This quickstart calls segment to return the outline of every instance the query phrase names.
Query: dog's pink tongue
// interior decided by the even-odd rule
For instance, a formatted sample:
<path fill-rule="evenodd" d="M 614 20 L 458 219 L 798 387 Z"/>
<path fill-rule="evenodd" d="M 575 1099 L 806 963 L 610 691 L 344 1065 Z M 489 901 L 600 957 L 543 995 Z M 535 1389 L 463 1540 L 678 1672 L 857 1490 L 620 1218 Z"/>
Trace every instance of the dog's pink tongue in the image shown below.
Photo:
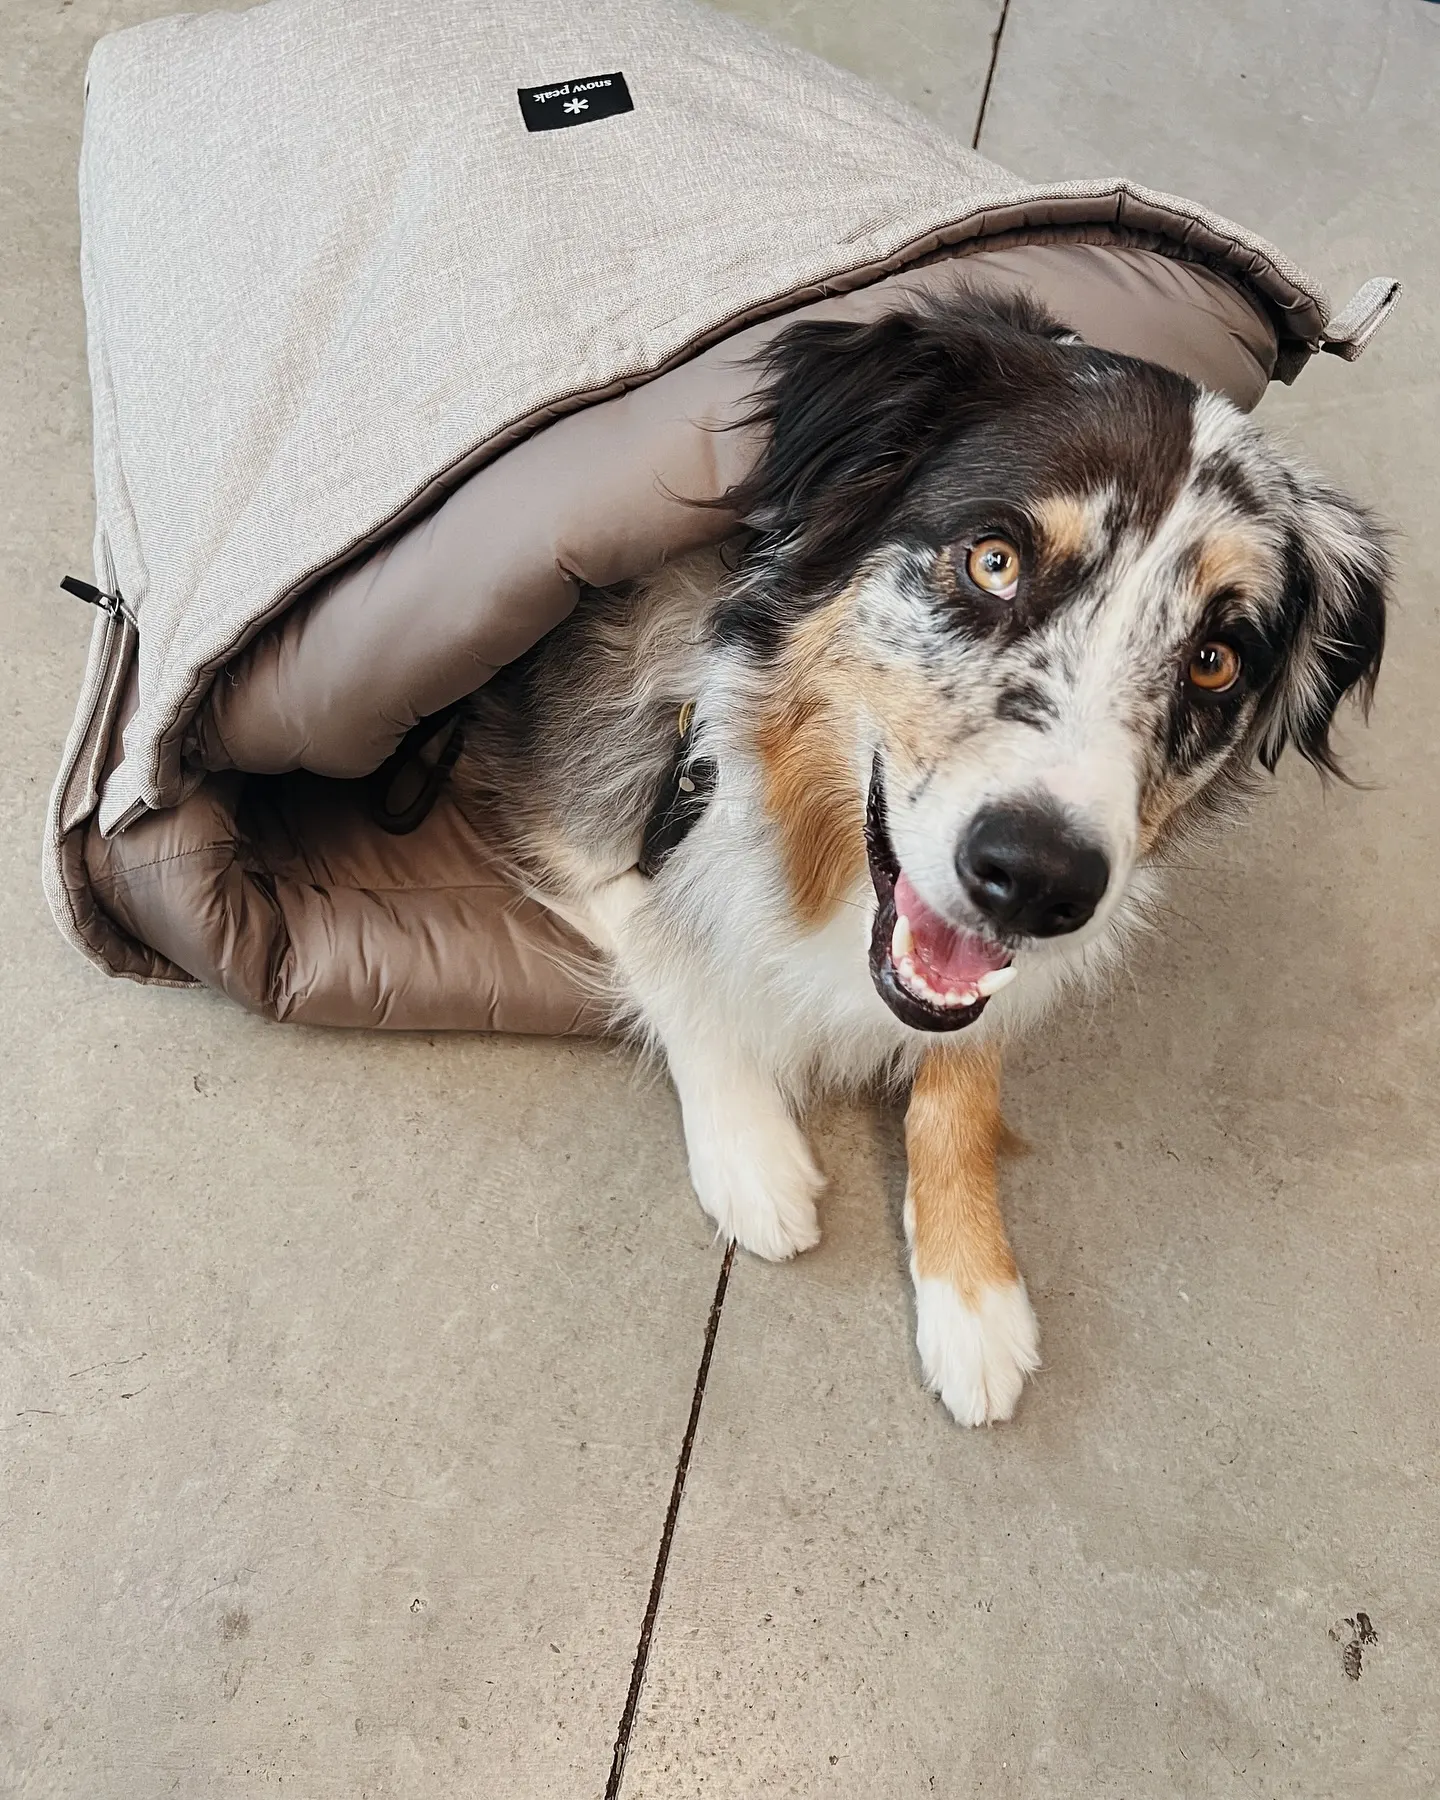
<path fill-rule="evenodd" d="M 915 964 L 931 985 L 942 993 L 972 987 L 984 975 L 1007 965 L 1010 953 L 978 936 L 957 930 L 925 904 L 902 871 L 895 884 L 894 899 L 897 915 L 908 919 L 913 940 Z"/>

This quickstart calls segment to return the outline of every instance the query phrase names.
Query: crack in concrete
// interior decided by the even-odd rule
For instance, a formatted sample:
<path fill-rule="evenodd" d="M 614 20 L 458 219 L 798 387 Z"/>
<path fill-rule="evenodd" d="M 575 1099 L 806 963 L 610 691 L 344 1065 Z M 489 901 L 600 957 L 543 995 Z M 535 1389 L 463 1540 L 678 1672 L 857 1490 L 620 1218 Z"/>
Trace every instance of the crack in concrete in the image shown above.
<path fill-rule="evenodd" d="M 618 1800 L 645 1675 L 669 1559 L 700 1416 L 714 1348 L 736 1248 L 731 1244 L 726 1250 L 712 1300 L 701 1358 L 698 1366 L 686 1429 L 678 1455 L 672 1488 L 633 1664 L 625 1705 L 619 1723 L 604 1800 Z"/>

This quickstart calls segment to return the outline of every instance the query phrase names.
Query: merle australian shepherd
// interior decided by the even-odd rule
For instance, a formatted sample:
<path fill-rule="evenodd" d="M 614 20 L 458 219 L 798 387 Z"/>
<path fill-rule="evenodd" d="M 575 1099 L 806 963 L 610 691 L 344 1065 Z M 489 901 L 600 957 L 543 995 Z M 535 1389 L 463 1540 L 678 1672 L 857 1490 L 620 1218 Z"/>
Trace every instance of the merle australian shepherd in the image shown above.
<path fill-rule="evenodd" d="M 688 556 L 623 591 L 587 591 L 571 618 L 473 697 L 454 779 L 458 800 L 506 850 L 525 886 L 588 938 L 619 1017 L 663 1054 L 681 1101 L 693 1188 L 723 1237 L 764 1258 L 785 1259 L 816 1244 L 821 1176 L 796 1116 L 816 1090 L 886 1079 L 908 1089 L 906 1207 L 922 1377 L 961 1423 L 1008 1419 L 1038 1358 L 1037 1325 L 997 1206 L 1001 1049 L 1071 986 L 1093 980 L 1118 958 L 1176 840 L 1236 805 L 1287 746 L 1329 770 L 1331 716 L 1349 689 L 1368 699 L 1382 652 L 1387 559 L 1381 532 L 1364 509 L 1285 460 L 1232 404 L 1159 367 L 1088 347 L 1030 303 L 968 300 L 906 307 L 869 324 L 799 323 L 779 333 L 757 375 L 756 408 L 768 448 L 727 503 L 746 529 L 732 545 Z M 676 806 L 687 825 L 665 856 L 646 852 L 656 822 Z"/>

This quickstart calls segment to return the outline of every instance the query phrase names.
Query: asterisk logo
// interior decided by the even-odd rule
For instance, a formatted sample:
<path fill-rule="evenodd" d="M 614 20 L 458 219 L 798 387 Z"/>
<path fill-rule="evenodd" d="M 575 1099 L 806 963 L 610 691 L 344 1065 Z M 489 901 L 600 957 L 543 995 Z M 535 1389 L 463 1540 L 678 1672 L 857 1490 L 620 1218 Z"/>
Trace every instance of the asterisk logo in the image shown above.
<path fill-rule="evenodd" d="M 564 103 L 563 111 L 570 114 L 578 114 L 587 109 L 589 104 L 588 99 L 570 99 Z"/>

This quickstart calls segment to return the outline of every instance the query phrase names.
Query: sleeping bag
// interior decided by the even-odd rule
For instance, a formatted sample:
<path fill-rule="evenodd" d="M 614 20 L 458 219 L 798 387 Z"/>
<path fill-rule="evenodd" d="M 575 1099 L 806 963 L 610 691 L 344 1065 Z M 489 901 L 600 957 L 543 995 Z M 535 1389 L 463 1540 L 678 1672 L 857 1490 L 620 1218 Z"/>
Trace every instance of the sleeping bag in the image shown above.
<path fill-rule="evenodd" d="M 1162 363 L 1248 407 L 1320 350 L 1354 358 L 1395 300 L 1395 283 L 1373 281 L 1336 317 L 1317 285 L 1262 239 L 1195 204 L 1115 179 L 1027 184 L 873 88 L 722 14 L 663 0 L 272 0 L 249 11 L 163 19 L 102 40 L 89 67 L 81 174 L 82 266 L 94 411 L 96 522 L 93 583 L 74 586 L 98 607 L 89 665 L 47 823 L 45 887 L 61 931 L 103 970 L 147 982 L 212 985 L 273 1018 L 328 1024 L 569 1032 L 597 1027 L 565 928 L 513 886 L 441 781 L 449 709 L 566 615 L 584 585 L 616 583 L 730 532 L 737 522 L 714 505 L 758 453 L 746 415 L 757 351 L 796 318 L 868 319 L 918 293 L 1026 290 L 1093 344 Z"/>

